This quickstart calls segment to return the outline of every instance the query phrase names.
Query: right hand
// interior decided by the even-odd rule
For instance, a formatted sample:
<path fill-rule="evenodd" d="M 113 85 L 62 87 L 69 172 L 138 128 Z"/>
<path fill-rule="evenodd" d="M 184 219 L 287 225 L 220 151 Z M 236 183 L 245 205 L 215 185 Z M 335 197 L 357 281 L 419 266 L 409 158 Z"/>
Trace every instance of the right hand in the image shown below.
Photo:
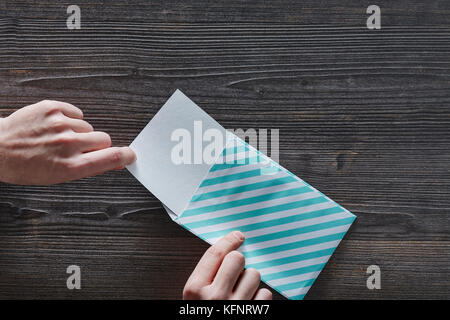
<path fill-rule="evenodd" d="M 235 250 L 244 242 L 244 235 L 238 231 L 234 231 L 221 239 L 207 250 L 199 262 L 185 285 L 183 293 L 183 299 L 214 300 L 226 300 L 230 299 L 239 300 L 272 300 L 272 293 L 266 288 L 258 289 L 260 282 L 260 275 L 257 270 L 250 268 L 244 270 L 245 260 L 243 255 L 239 252 Z"/>
<path fill-rule="evenodd" d="M 103 132 L 95 131 L 89 123 L 83 120 L 83 114 L 81 110 L 70 104 L 62 102 L 45 100 L 18 110 L 6 118 L 0 119 L 0 181 L 10 183 L 28 185 L 47 185 L 65 182 L 99 174 L 115 169 L 120 169 L 135 161 L 135 153 L 128 147 L 111 147 L 111 140 L 109 135 Z"/>

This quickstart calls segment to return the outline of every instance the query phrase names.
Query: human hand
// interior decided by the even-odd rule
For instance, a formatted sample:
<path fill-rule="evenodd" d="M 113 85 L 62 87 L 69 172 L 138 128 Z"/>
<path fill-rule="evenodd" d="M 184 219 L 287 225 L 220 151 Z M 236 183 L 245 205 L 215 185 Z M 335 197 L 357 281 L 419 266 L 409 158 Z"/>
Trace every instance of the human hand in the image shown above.
<path fill-rule="evenodd" d="M 45 100 L 38 103 L 21 108 L 6 118 L 0 119 L 0 181 L 17 184 L 30 185 L 47 185 L 65 182 L 103 173 L 110 170 L 123 168 L 135 160 L 135 153 L 129 147 L 111 147 L 111 140 L 109 135 L 103 132 L 93 131 L 93 127 L 87 122 L 82 120 L 83 114 L 81 110 L 70 104 L 62 102 Z"/>
<path fill-rule="evenodd" d="M 183 293 L 183 299 L 214 300 L 226 300 L 230 299 L 237 300 L 272 300 L 272 293 L 267 289 L 263 288 L 258 290 L 260 282 L 260 275 L 258 271 L 251 268 L 244 270 L 245 260 L 243 255 L 239 252 L 235 250 L 244 242 L 244 235 L 238 231 L 234 231 L 221 239 L 207 250 L 199 262 L 185 285 Z"/>

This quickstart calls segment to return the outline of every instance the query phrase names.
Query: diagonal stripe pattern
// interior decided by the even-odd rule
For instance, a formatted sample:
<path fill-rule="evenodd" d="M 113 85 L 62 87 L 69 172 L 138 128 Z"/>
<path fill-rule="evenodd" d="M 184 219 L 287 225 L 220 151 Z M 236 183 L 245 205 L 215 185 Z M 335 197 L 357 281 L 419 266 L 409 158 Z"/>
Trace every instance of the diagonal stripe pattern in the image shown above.
<path fill-rule="evenodd" d="M 185 210 L 175 221 L 207 242 L 213 244 L 226 234 L 236 229 L 244 233 L 246 240 L 239 250 L 246 257 L 246 268 L 254 268 L 260 271 L 262 280 L 289 299 L 302 300 L 355 219 L 354 215 L 240 139 L 235 136 L 226 147 L 201 184 Z"/>

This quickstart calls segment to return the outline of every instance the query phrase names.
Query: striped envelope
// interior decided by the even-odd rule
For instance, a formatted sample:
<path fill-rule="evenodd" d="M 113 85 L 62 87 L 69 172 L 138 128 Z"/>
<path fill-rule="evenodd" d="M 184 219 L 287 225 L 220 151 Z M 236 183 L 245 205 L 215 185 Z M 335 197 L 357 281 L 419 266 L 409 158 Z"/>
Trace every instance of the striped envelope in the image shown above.
<path fill-rule="evenodd" d="M 178 90 L 168 101 L 130 146 L 137 154 L 137 162 L 128 167 L 131 173 L 162 201 L 171 218 L 179 224 L 208 243 L 213 244 L 225 235 L 234 230 L 243 231 L 246 240 L 239 250 L 246 257 L 246 268 L 256 268 L 260 273 L 263 281 L 289 299 L 302 299 L 312 285 L 356 217 L 347 210 L 233 134 L 224 129 Z M 222 153 L 218 155 L 214 163 L 195 165 L 182 165 L 188 172 L 176 173 L 180 165 L 175 168 L 170 164 L 159 162 L 166 160 L 174 144 L 167 141 L 168 134 L 177 128 L 191 126 L 191 121 L 201 121 L 208 128 L 218 129 L 226 135 L 226 142 Z M 167 175 L 164 180 L 155 181 L 159 175 Z M 178 119 L 173 119 L 173 113 L 177 114 Z"/>

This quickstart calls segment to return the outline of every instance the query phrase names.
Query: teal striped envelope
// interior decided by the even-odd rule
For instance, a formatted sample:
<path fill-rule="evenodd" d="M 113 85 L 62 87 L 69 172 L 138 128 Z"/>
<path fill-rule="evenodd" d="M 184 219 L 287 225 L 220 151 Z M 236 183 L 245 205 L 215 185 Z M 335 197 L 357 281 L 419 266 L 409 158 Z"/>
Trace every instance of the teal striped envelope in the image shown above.
<path fill-rule="evenodd" d="M 178 90 L 131 145 L 137 154 L 138 162 L 128 167 L 131 173 L 159 198 L 158 194 L 167 193 L 171 195 L 162 203 L 173 220 L 208 243 L 213 244 L 223 236 L 234 230 L 238 230 L 244 233 L 246 240 L 239 250 L 246 257 L 246 268 L 256 268 L 261 274 L 262 280 L 287 298 L 301 300 L 306 294 L 344 236 L 356 217 L 344 208 L 233 134 L 226 131 Z M 151 130 L 155 128 L 163 129 L 170 133 L 176 128 L 187 127 L 193 119 L 204 121 L 208 128 L 217 128 L 227 136 L 222 153 L 218 155 L 213 163 L 194 168 L 190 165 L 183 168 L 189 173 L 173 173 L 178 169 L 159 162 L 173 150 L 167 140 L 167 134 Z M 165 182 L 155 181 L 146 176 L 149 171 L 158 174 L 167 174 Z M 180 194 L 185 204 L 177 200 L 170 200 Z M 151 150 L 160 154 L 150 157 Z M 173 120 L 173 112 L 178 113 L 178 118 Z"/>

